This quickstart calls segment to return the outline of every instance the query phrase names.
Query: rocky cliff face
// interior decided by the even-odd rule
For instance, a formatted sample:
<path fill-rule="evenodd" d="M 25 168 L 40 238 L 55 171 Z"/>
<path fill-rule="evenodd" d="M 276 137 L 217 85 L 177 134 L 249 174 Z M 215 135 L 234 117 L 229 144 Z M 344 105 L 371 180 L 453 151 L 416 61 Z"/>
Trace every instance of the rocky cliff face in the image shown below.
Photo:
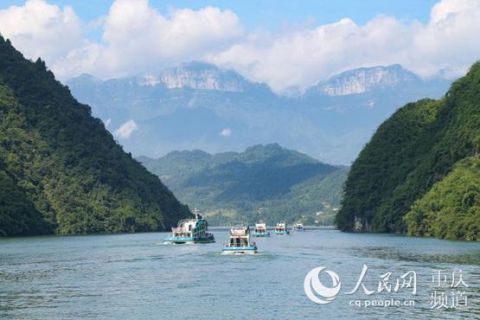
<path fill-rule="evenodd" d="M 322 93 L 329 96 L 341 96 L 365 93 L 376 89 L 391 88 L 401 85 L 410 85 L 423 82 L 420 78 L 411 72 L 403 68 L 399 65 L 394 65 L 390 66 L 380 66 L 368 68 L 361 68 L 344 72 L 334 76 L 324 82 L 318 83 L 317 90 Z"/>
<path fill-rule="evenodd" d="M 223 70 L 211 65 L 197 62 L 185 64 L 180 66 L 166 70 L 157 77 L 153 76 L 147 76 L 142 79 L 141 84 L 145 85 L 154 86 L 158 84 L 163 84 L 167 89 L 186 88 L 201 90 L 212 90 L 228 92 L 244 92 L 248 87 L 252 85 L 236 72 L 229 70 Z"/>

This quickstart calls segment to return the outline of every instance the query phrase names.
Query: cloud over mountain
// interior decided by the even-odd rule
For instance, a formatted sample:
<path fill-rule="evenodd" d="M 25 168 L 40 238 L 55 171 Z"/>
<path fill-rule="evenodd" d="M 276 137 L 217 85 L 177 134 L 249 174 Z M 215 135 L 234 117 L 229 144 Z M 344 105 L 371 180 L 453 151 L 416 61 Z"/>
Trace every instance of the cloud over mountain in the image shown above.
<path fill-rule="evenodd" d="M 129 139 L 133 132 L 137 130 L 138 130 L 138 126 L 136 122 L 133 120 L 129 120 L 120 126 L 114 133 L 116 137 L 123 139 Z"/>
<path fill-rule="evenodd" d="M 455 77 L 464 72 L 469 65 L 480 57 L 480 44 L 477 40 L 477 33 L 480 28 L 480 2 L 473 0 L 442 0 L 432 7 L 429 20 L 424 23 L 416 20 L 403 21 L 391 16 L 378 16 L 361 25 L 347 17 L 331 24 L 317 25 L 278 32 L 263 30 L 246 31 L 235 12 L 212 7 L 197 9 L 172 9 L 166 13 L 158 11 L 146 0 L 116 0 L 98 26 L 101 36 L 98 41 L 87 36 L 90 23 L 79 19 L 71 7 L 61 8 L 44 0 L 29 0 L 23 6 L 0 9 L 0 32 L 7 37 L 30 58 L 45 57 L 48 64 L 59 77 L 66 78 L 87 72 L 103 78 L 155 72 L 159 69 L 186 61 L 199 60 L 234 69 L 252 80 L 268 83 L 277 92 L 295 86 L 304 88 L 335 73 L 362 66 L 385 65 L 398 63 L 425 77 L 440 73 L 447 77 Z"/>
<path fill-rule="evenodd" d="M 326 76 L 337 72 L 362 66 L 385 65 L 398 63 L 423 76 L 432 76 L 440 71 L 449 77 L 456 77 L 464 73 L 469 65 L 480 57 L 480 43 L 476 41 L 477 33 L 480 28 L 480 2 L 472 0 L 443 0 L 432 8 L 429 22 L 425 24 L 415 21 L 400 21 L 390 16 L 379 16 L 360 26 L 350 19 L 346 18 L 334 23 L 280 34 L 250 35 L 227 50 L 213 54 L 209 57 L 211 61 L 217 64 L 234 68 L 256 81 L 265 81 L 275 89 L 280 90 L 293 86 L 305 87 L 318 80 L 319 76 Z"/>

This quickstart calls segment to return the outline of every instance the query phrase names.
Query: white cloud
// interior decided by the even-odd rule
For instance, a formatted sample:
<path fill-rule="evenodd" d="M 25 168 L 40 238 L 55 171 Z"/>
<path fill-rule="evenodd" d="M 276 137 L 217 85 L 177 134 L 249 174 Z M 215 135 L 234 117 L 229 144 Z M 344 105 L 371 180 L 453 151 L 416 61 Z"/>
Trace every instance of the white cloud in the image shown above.
<path fill-rule="evenodd" d="M 129 120 L 123 124 L 114 132 L 114 136 L 123 139 L 129 139 L 133 132 L 137 130 L 138 130 L 138 126 L 134 120 Z"/>
<path fill-rule="evenodd" d="M 109 125 L 110 127 L 112 121 L 111 118 L 108 118 L 105 122 L 104 120 L 104 124 L 105 128 L 109 128 Z"/>
<path fill-rule="evenodd" d="M 424 24 L 417 21 L 404 22 L 388 16 L 379 16 L 362 25 L 358 25 L 353 21 L 347 18 L 331 24 L 279 34 L 251 35 L 223 52 L 212 53 L 208 58 L 211 62 L 236 69 L 254 80 L 268 82 L 275 90 L 283 90 L 291 86 L 305 87 L 334 73 L 355 67 L 399 63 L 425 77 L 431 76 L 440 71 L 448 73 L 452 76 L 459 76 L 474 62 L 480 58 L 480 43 L 477 39 L 480 28 L 480 1 L 470 0 L 444 0 L 434 5 L 429 22 Z"/>
<path fill-rule="evenodd" d="M 230 137 L 232 133 L 232 130 L 229 128 L 225 128 L 220 132 L 220 136 L 226 137 Z"/>
<path fill-rule="evenodd" d="M 166 66 L 192 60 L 201 60 L 207 53 L 224 49 L 230 45 L 242 35 L 243 31 L 238 18 L 233 12 L 212 7 L 207 7 L 198 10 L 184 9 L 173 9 L 169 15 L 163 15 L 151 7 L 147 0 L 116 0 L 112 5 L 103 25 L 102 44 L 90 44 L 72 51 L 65 59 L 54 66 L 54 71 L 62 76 L 86 72 L 93 73 L 101 77 L 107 77 L 127 75 L 137 73 L 157 71 Z"/>
<path fill-rule="evenodd" d="M 399 63 L 425 77 L 433 75 L 440 71 L 449 76 L 458 76 L 480 57 L 480 43 L 477 39 L 480 28 L 480 0 L 442 0 L 432 7 L 429 21 L 425 23 L 417 21 L 401 21 L 393 17 L 379 16 L 360 26 L 348 17 L 332 24 L 303 27 L 276 33 L 261 30 L 246 32 L 234 12 L 211 7 L 196 10 L 188 9 L 173 9 L 167 14 L 161 13 L 153 8 L 147 0 L 115 0 L 107 15 L 93 22 L 81 22 L 69 6 L 62 8 L 49 4 L 44 0 L 28 0 L 24 6 L 8 8 L 0 11 L 0 32 L 11 39 L 14 44 L 29 57 L 43 56 L 59 78 L 68 78 L 85 72 L 103 78 L 145 73 L 154 74 L 164 67 L 192 60 L 202 60 L 235 69 L 251 79 L 267 83 L 278 91 L 294 86 L 305 87 L 338 72 L 355 67 Z M 97 42 L 87 39 L 87 29 L 93 24 L 102 29 L 102 39 Z"/>
<path fill-rule="evenodd" d="M 74 48 L 82 45 L 83 41 L 82 29 L 80 21 L 71 7 L 67 6 L 62 9 L 55 5 L 52 5 L 43 0 L 29 0 L 22 6 L 12 6 L 0 11 L 0 32 L 4 37 L 9 38 L 16 47 L 25 55 L 30 58 L 34 59 L 41 57 L 49 63 L 53 64 Z"/>

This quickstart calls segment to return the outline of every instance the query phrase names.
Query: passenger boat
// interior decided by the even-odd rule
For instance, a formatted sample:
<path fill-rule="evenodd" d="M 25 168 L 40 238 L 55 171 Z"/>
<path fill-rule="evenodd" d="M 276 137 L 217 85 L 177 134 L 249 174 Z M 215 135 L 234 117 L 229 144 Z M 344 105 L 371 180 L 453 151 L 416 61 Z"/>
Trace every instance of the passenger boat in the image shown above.
<path fill-rule="evenodd" d="M 275 227 L 274 233 L 277 235 L 288 235 L 289 233 L 288 229 L 287 228 L 287 223 L 285 222 L 280 222 L 282 223 L 277 223 Z"/>
<path fill-rule="evenodd" d="M 305 231 L 305 229 L 302 223 L 295 223 L 293 226 L 293 231 Z"/>
<path fill-rule="evenodd" d="M 183 219 L 178 222 L 178 226 L 172 229 L 172 233 L 170 237 L 165 238 L 165 242 L 166 241 L 177 244 L 194 243 L 210 243 L 215 242 L 215 238 L 212 234 L 208 232 L 208 224 L 199 213 L 197 209 L 194 209 L 195 218 L 191 219 Z"/>
<path fill-rule="evenodd" d="M 257 254 L 257 247 L 255 242 L 251 242 L 250 235 L 250 228 L 243 226 L 235 226 L 237 227 L 232 227 L 229 233 L 229 242 L 223 246 L 222 254 L 231 255 L 238 255 Z"/>
<path fill-rule="evenodd" d="M 255 228 L 253 234 L 256 237 L 268 237 L 270 236 L 270 232 L 267 229 L 267 227 L 265 223 L 257 223 L 255 226 Z"/>

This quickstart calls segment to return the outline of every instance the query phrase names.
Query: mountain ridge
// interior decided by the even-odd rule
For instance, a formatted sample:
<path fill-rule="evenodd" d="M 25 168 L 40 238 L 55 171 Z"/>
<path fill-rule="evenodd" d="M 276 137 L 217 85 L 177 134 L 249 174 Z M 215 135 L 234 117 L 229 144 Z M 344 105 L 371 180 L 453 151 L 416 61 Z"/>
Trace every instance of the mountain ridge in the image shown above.
<path fill-rule="evenodd" d="M 0 187 L 4 192 L 7 187 L 12 191 L 0 193 L 0 235 L 6 236 L 44 234 L 73 234 L 151 231 L 165 230 L 190 213 L 156 177 L 147 171 L 118 145 L 99 119 L 91 117 L 91 108 L 75 100 L 67 87 L 58 82 L 40 58 L 35 63 L 27 60 L 6 40 L 0 37 L 0 125 Z"/>
<path fill-rule="evenodd" d="M 83 76 L 68 82 L 73 94 L 80 100 L 92 106 L 94 115 L 102 119 L 113 134 L 126 123 L 135 123 L 134 129 L 128 137 L 116 136 L 121 144 L 136 156 L 143 155 L 158 157 L 179 149 L 199 149 L 214 153 L 235 150 L 242 150 L 251 145 L 277 142 L 288 148 L 301 151 L 329 163 L 349 164 L 380 123 L 401 105 L 409 101 L 429 96 L 435 98 L 445 91 L 446 83 L 434 81 L 422 81 L 422 85 L 399 85 L 392 87 L 373 88 L 369 91 L 352 95 L 331 96 L 310 90 L 301 95 L 282 96 L 273 92 L 264 84 L 252 83 L 243 77 L 241 90 L 230 91 L 197 89 L 186 87 L 167 88 L 160 80 L 161 76 L 150 76 L 151 85 L 142 85 L 143 77 L 119 79 L 99 80 Z M 222 72 L 218 67 L 202 64 L 201 68 L 213 69 Z M 210 85 L 208 81 L 200 85 L 194 76 L 193 81 L 202 87 Z M 240 76 L 235 72 L 234 82 Z"/>
<path fill-rule="evenodd" d="M 188 87 L 186 88 L 205 90 L 213 90 L 231 92 L 243 92 L 254 86 L 259 86 L 262 84 L 251 82 L 233 70 L 223 69 L 217 67 L 211 64 L 204 63 L 193 61 L 195 62 L 186 63 L 176 67 L 166 69 L 159 75 L 159 81 L 165 85 L 168 89 L 183 88 Z"/>
<path fill-rule="evenodd" d="M 424 99 L 404 106 L 382 124 L 352 166 L 345 187 L 345 197 L 336 220 L 339 228 L 346 231 L 352 230 L 405 233 L 421 236 L 432 236 L 451 239 L 480 240 L 480 174 L 478 163 L 480 142 L 480 63 L 475 63 L 465 77 L 454 82 L 443 98 L 438 100 Z"/>
<path fill-rule="evenodd" d="M 209 63 L 197 61 L 192 61 L 167 68 L 157 74 L 150 74 L 102 80 L 90 74 L 86 73 L 67 79 L 66 83 L 73 83 L 77 80 L 82 79 L 97 82 L 103 82 L 122 79 L 135 79 L 140 85 L 151 86 L 163 86 L 168 89 L 188 88 L 192 89 L 234 92 L 243 92 L 250 87 L 261 87 L 271 91 L 268 84 L 249 80 L 233 69 L 225 69 Z M 295 91 L 299 93 L 289 96 L 293 98 L 299 98 L 310 92 L 322 93 L 328 96 L 341 96 L 367 93 L 374 89 L 394 87 L 404 84 L 419 84 L 430 81 L 443 81 L 443 77 L 423 79 L 418 75 L 398 64 L 390 65 L 377 65 L 365 67 L 359 67 L 336 73 L 323 80 L 319 80 L 309 86 L 303 91 Z M 345 83 L 350 83 L 351 88 L 345 88 Z"/>
<path fill-rule="evenodd" d="M 313 223 L 319 219 L 324 222 L 332 222 L 333 208 L 338 206 L 341 193 L 341 186 L 348 168 L 325 164 L 297 151 L 286 149 L 277 144 L 251 146 L 240 152 L 232 152 L 212 154 L 197 150 L 172 152 L 158 159 L 138 158 L 150 171 L 158 175 L 175 193 L 181 200 L 206 212 L 212 225 L 246 221 L 253 223 L 260 218 L 272 223 L 279 219 L 285 219 L 291 222 L 298 220 Z M 317 217 L 316 212 L 329 211 L 324 217 Z M 262 217 L 258 217 L 258 210 L 262 210 Z"/>
<path fill-rule="evenodd" d="M 334 75 L 328 79 L 320 82 L 311 89 L 329 96 L 340 96 L 365 93 L 377 89 L 394 88 L 400 85 L 417 85 L 422 83 L 421 78 L 412 72 L 404 68 L 398 64 L 393 65 L 366 67 L 357 68 L 339 73 Z"/>

